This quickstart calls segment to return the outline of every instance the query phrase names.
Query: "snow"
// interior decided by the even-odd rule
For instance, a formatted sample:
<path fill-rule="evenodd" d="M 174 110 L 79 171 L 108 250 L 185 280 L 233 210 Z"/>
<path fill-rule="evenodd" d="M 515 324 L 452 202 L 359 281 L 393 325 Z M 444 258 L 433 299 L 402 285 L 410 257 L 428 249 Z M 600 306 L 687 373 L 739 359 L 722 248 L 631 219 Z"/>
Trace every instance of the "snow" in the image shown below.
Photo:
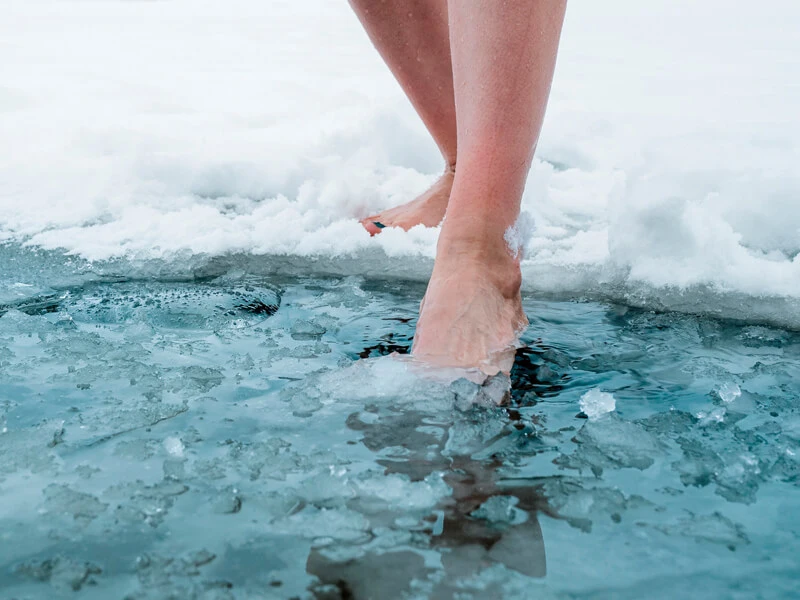
<path fill-rule="evenodd" d="M 356 222 L 359 217 L 410 198 L 434 181 L 442 166 L 433 143 L 344 2 L 170 0 L 166 1 L 6 0 L 0 30 L 0 240 L 62 249 L 92 261 L 157 258 L 179 264 L 188 256 L 304 257 L 303 267 L 349 272 L 362 263 L 364 272 L 424 280 L 435 252 L 437 230 L 387 231 L 371 239 Z M 548 115 L 522 205 L 535 222 L 522 267 L 526 291 L 597 294 L 634 304 L 768 320 L 796 326 L 800 293 L 800 179 L 797 175 L 800 91 L 800 3 L 771 0 L 757 3 L 610 0 L 603 2 L 570 2 Z"/>

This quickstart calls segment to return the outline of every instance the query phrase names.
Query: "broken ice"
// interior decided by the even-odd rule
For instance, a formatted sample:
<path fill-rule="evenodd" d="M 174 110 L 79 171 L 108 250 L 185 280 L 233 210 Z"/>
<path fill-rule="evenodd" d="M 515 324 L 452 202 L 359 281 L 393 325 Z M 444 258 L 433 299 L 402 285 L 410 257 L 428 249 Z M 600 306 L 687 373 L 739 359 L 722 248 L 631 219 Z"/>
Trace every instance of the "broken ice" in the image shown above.
<path fill-rule="evenodd" d="M 608 392 L 604 392 L 598 389 L 592 389 L 582 395 L 580 402 L 580 409 L 588 418 L 593 419 L 601 416 L 615 410 L 616 404 L 614 396 Z"/>

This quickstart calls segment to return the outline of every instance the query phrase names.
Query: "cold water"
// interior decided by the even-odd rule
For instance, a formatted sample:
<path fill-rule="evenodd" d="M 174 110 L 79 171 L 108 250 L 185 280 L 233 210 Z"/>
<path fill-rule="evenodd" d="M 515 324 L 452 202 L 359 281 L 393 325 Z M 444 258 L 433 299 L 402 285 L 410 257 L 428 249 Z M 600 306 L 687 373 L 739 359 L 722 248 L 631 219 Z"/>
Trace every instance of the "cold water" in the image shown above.
<path fill-rule="evenodd" d="M 800 334 L 762 325 L 626 308 L 621 305 L 527 297 L 524 304 L 531 323 L 512 373 L 510 398 L 500 378 L 479 386 L 462 379 L 446 384 L 396 358 L 409 350 L 422 285 L 348 277 L 289 277 L 234 268 L 198 270 L 193 277 L 121 276 L 57 254 L 5 246 L 0 315 L 0 589 L 2 598 L 592 598 L 797 598 L 800 552 Z"/>

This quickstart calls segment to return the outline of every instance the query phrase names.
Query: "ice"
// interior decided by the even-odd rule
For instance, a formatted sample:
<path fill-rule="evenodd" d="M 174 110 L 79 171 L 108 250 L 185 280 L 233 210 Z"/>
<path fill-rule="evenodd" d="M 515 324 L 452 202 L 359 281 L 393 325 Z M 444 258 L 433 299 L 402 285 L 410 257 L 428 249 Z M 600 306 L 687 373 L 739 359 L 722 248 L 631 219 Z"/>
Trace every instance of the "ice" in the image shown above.
<path fill-rule="evenodd" d="M 313 587 L 313 598 L 321 600 L 340 600 L 344 598 L 380 598 L 388 588 L 402 597 L 412 592 L 413 583 L 416 578 L 424 579 L 431 569 L 426 567 L 424 559 L 420 554 L 406 550 L 383 553 L 370 553 L 360 558 L 359 562 L 349 561 L 338 561 L 329 557 L 323 552 L 313 553 L 309 560 L 309 569 L 321 582 Z M 365 572 L 371 573 L 368 577 L 363 576 Z M 408 574 L 413 577 L 407 577 L 400 574 Z"/>
<path fill-rule="evenodd" d="M 388 507 L 402 511 L 425 511 L 433 508 L 452 491 L 439 474 L 433 473 L 421 481 L 411 481 L 409 477 L 395 474 L 377 477 L 374 473 L 372 476 L 358 478 L 353 482 L 355 490 L 360 498 L 365 498 L 367 503 L 379 501 L 383 511 Z"/>
<path fill-rule="evenodd" d="M 485 502 L 477 509 L 470 514 L 473 518 L 485 520 L 494 525 L 513 525 L 526 520 L 527 516 L 521 510 L 514 508 L 517 503 L 517 498 L 507 496 L 493 496 Z"/>
<path fill-rule="evenodd" d="M 312 344 L 303 344 L 296 346 L 289 352 L 289 357 L 301 359 L 315 358 L 322 354 L 327 354 L 331 352 L 330 346 L 319 342 Z"/>
<path fill-rule="evenodd" d="M 167 480 L 153 485 L 147 485 L 140 480 L 117 485 L 111 487 L 105 491 L 104 497 L 114 504 L 114 518 L 120 522 L 129 525 L 146 525 L 153 528 L 159 527 L 167 517 L 177 497 L 187 492 L 189 488 L 181 483 Z"/>
<path fill-rule="evenodd" d="M 241 510 L 243 501 L 238 489 L 234 487 L 231 487 L 218 495 L 213 502 L 213 512 L 221 514 L 236 514 Z"/>
<path fill-rule="evenodd" d="M 21 430 L 12 430 L 5 426 L 5 430 L 0 436 L 0 477 L 14 473 L 21 469 L 27 469 L 34 473 L 42 473 L 55 468 L 55 455 L 53 442 L 63 436 L 63 421 L 50 422 L 45 421 L 35 427 Z"/>
<path fill-rule="evenodd" d="M 164 440 L 164 447 L 169 454 L 174 457 L 179 458 L 183 457 L 185 449 L 180 439 L 175 437 L 169 437 Z"/>
<path fill-rule="evenodd" d="M 565 519 L 574 527 L 590 533 L 595 527 L 604 527 L 614 523 L 619 523 L 624 519 L 632 519 L 636 516 L 650 516 L 656 505 L 641 496 L 634 494 L 626 496 L 621 490 L 594 484 L 584 484 L 577 478 L 560 477 L 547 479 L 544 484 L 552 509 L 556 511 L 559 517 Z"/>
<path fill-rule="evenodd" d="M 719 387 L 717 393 L 722 401 L 727 404 L 732 402 L 742 395 L 742 391 L 738 384 L 730 382 L 726 382 Z"/>
<path fill-rule="evenodd" d="M 137 577 L 142 589 L 129 597 L 137 599 L 148 600 L 166 596 L 192 598 L 200 598 L 212 600 L 225 600 L 233 598 L 229 590 L 232 586 L 229 582 L 209 580 L 204 577 L 204 572 L 217 556 L 207 550 L 203 549 L 183 556 L 164 556 L 154 553 L 141 555 L 136 560 Z"/>
<path fill-rule="evenodd" d="M 510 384 L 506 377 L 499 375 L 489 379 L 482 384 L 478 384 L 466 378 L 462 377 L 453 382 L 449 388 L 455 396 L 455 405 L 459 410 L 468 411 L 476 407 L 492 408 L 507 403 Z"/>
<path fill-rule="evenodd" d="M 326 331 L 327 330 L 316 322 L 299 319 L 293 322 L 290 331 L 292 338 L 298 340 L 315 340 L 321 338 Z"/>
<path fill-rule="evenodd" d="M 74 490 L 65 485 L 50 484 L 44 491 L 45 498 L 44 509 L 52 513 L 70 515 L 77 521 L 88 522 L 97 518 L 108 508 L 108 504 L 102 502 L 92 495 Z"/>
<path fill-rule="evenodd" d="M 164 460 L 162 464 L 162 470 L 165 481 L 166 480 L 180 481 L 184 479 L 186 475 L 186 464 L 187 460 L 183 458 L 176 458 Z"/>
<path fill-rule="evenodd" d="M 598 389 L 592 389 L 582 395 L 580 401 L 580 407 L 582 412 L 590 419 L 595 419 L 600 417 L 615 410 L 616 405 L 616 401 L 613 395 L 607 392 L 604 392 Z"/>
<path fill-rule="evenodd" d="M 707 412 L 703 411 L 698 412 L 697 417 L 702 425 L 716 424 L 724 421 L 727 413 L 726 409 L 723 407 L 717 407 Z"/>
<path fill-rule="evenodd" d="M 369 521 L 360 513 L 344 508 L 322 508 L 308 507 L 290 516 L 280 519 L 273 523 L 274 531 L 281 533 L 290 533 L 310 539 L 323 539 L 328 538 L 335 541 L 354 542 L 365 541 L 369 539 Z"/>
<path fill-rule="evenodd" d="M 305 461 L 304 457 L 293 451 L 290 443 L 280 438 L 271 438 L 265 441 L 253 442 L 225 441 L 229 445 L 228 454 L 233 461 L 236 469 L 248 475 L 251 480 L 255 480 L 263 476 L 279 479 L 284 479 L 288 473 L 303 467 Z"/>
<path fill-rule="evenodd" d="M 281 398 L 290 404 L 294 415 L 300 417 L 309 417 L 322 408 L 323 405 L 321 400 L 322 394 L 321 390 L 316 387 L 305 387 L 301 388 L 285 388 Z"/>
<path fill-rule="evenodd" d="M 739 546 L 751 543 L 743 530 L 742 526 L 734 522 L 718 512 L 706 515 L 700 515 L 690 514 L 689 516 L 680 518 L 677 522 L 664 526 L 663 529 L 666 533 L 682 535 L 709 542 L 723 545 L 731 549 L 735 549 Z"/>
<path fill-rule="evenodd" d="M 638 424 L 625 421 L 612 414 L 606 418 L 587 421 L 573 439 L 579 444 L 574 454 L 560 457 L 557 462 L 567 467 L 581 469 L 589 468 L 593 473 L 600 474 L 607 468 L 633 468 L 641 470 L 648 469 L 662 452 L 657 439 Z"/>
<path fill-rule="evenodd" d="M 31 561 L 15 566 L 16 573 L 40 582 L 47 582 L 60 593 L 65 592 L 78 592 L 86 585 L 96 585 L 96 576 L 102 574 L 102 570 L 97 564 L 76 561 L 70 558 L 59 556 L 38 561 Z"/>
<path fill-rule="evenodd" d="M 122 457 L 129 458 L 133 460 L 145 460 L 153 456 L 156 452 L 158 448 L 158 444 L 155 440 L 143 439 L 134 439 L 132 440 L 123 440 L 117 443 L 114 449 L 114 454 Z"/>
<path fill-rule="evenodd" d="M 5 334 L 11 334 L 31 336 L 35 333 L 43 333 L 52 329 L 53 325 L 50 323 L 29 315 L 21 311 L 12 308 L 0 315 L 0 330 Z"/>

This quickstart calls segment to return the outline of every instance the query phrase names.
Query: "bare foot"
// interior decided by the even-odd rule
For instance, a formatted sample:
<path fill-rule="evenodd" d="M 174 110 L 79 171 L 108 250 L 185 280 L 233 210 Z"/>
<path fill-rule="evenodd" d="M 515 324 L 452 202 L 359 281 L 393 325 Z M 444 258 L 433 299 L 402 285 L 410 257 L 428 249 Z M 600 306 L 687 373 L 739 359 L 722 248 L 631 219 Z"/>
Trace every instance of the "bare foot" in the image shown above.
<path fill-rule="evenodd" d="M 510 372 L 519 336 L 528 323 L 522 307 L 520 292 L 521 278 L 519 263 L 504 246 L 492 257 L 492 253 L 460 252 L 448 249 L 447 244 L 440 244 L 434 269 L 420 311 L 412 352 L 415 357 L 435 366 L 470 368 L 477 368 L 487 375 Z"/>
<path fill-rule="evenodd" d="M 448 168 L 442 176 L 425 192 L 412 201 L 367 217 L 361 220 L 362 224 L 373 237 L 385 227 L 398 227 L 407 230 L 417 225 L 421 224 L 427 227 L 434 227 L 440 224 L 444 217 L 454 179 L 454 172 L 453 168 Z"/>

